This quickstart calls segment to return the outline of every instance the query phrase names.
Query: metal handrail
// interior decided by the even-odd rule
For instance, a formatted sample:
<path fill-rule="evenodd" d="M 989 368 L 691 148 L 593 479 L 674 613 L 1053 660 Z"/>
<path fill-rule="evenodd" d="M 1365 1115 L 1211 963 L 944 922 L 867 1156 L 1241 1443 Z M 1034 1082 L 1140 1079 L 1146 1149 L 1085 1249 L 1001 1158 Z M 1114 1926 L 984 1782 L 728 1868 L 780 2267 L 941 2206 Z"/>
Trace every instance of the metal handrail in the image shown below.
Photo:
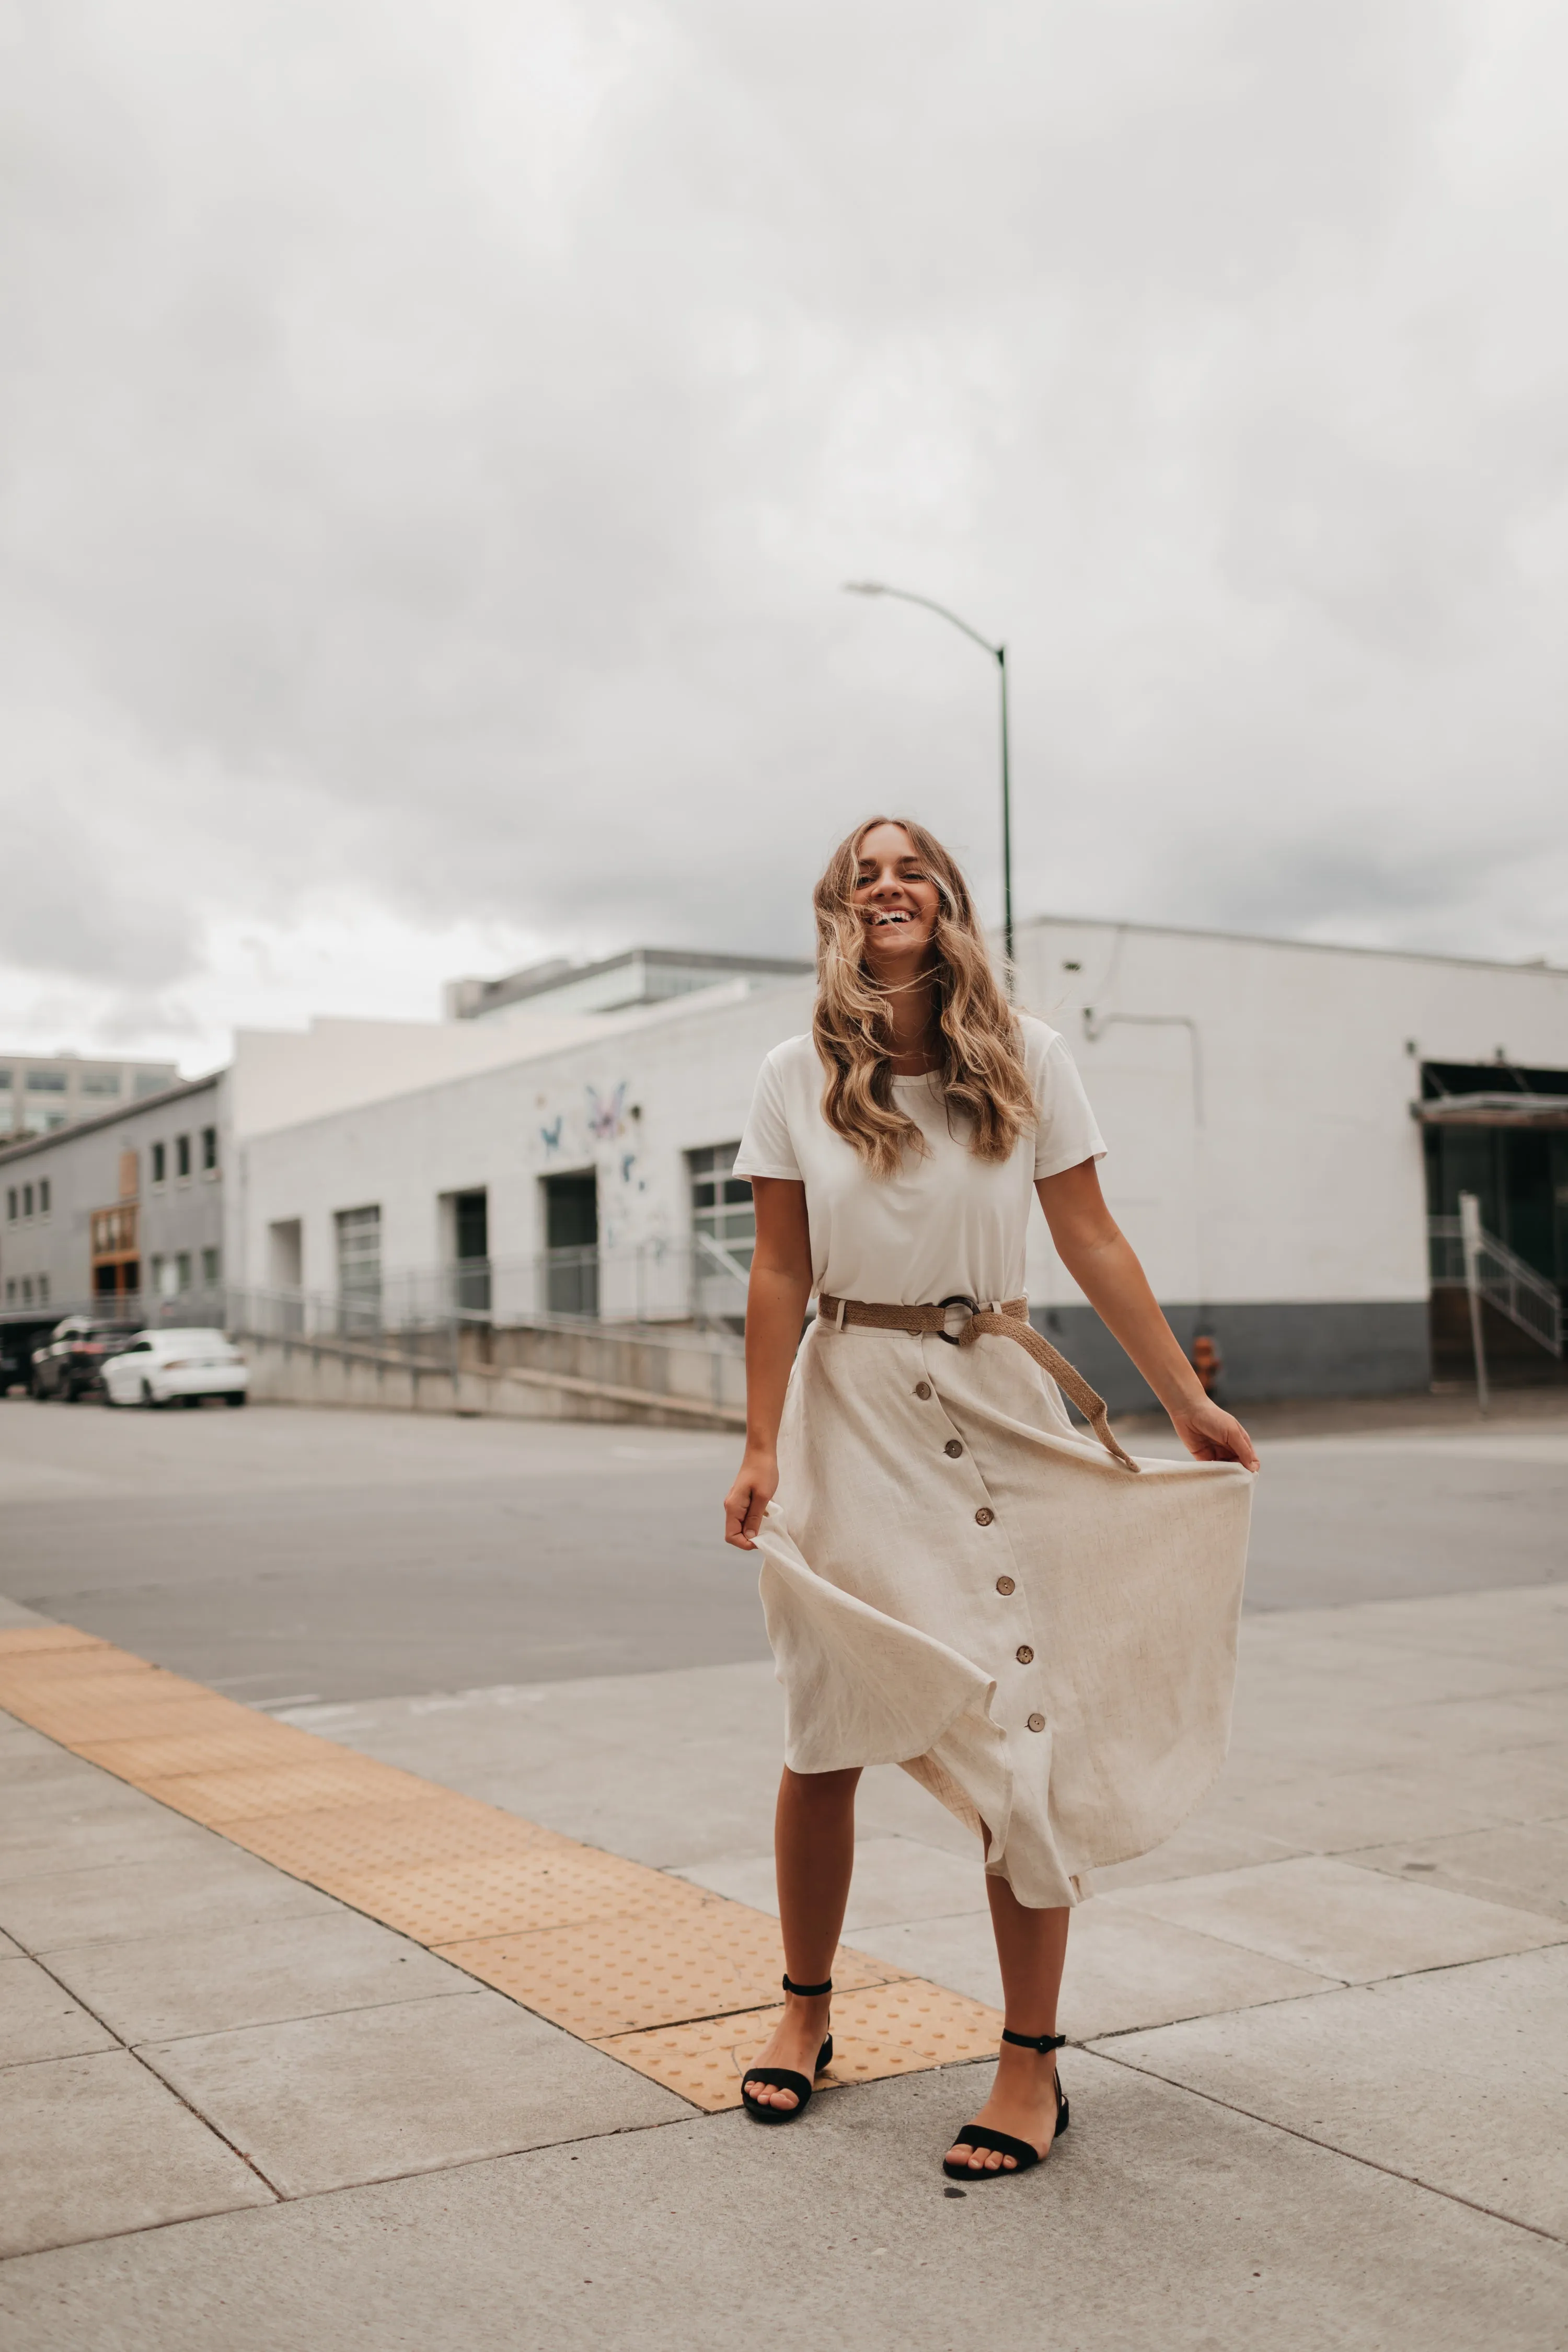
<path fill-rule="evenodd" d="M 1564 1352 L 1563 1307 L 1558 1288 L 1496 1236 L 1480 1228 L 1475 1259 L 1478 1288 L 1489 1303 L 1561 1361 Z M 1428 1219 L 1430 1276 L 1433 1287 L 1466 1287 L 1467 1280 L 1463 1219 L 1458 1215 Z"/>

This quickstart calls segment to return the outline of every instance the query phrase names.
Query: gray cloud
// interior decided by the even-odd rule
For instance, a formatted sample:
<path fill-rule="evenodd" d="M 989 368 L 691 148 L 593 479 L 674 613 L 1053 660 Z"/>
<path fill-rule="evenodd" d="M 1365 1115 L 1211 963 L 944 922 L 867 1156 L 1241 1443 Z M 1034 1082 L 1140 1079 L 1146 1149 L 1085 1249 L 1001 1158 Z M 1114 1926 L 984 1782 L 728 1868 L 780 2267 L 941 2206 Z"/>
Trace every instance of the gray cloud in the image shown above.
<path fill-rule="evenodd" d="M 1021 904 L 1568 957 L 1560 669 L 1568 567 L 1562 326 L 1551 236 L 1568 173 L 1552 113 L 1568 30 L 1526 1 L 1331 0 L 1313 9 L 1066 0 L 969 8 L 867 0 L 742 9 L 710 0 L 544 0 L 524 14 L 490 0 L 224 0 L 215 8 L 24 5 L 0 124 L 12 160 L 0 281 L 0 705 L 6 733 L 8 961 L 120 987 L 118 1023 L 174 980 L 197 985 L 212 922 L 305 923 L 320 893 L 355 890 L 416 930 L 494 919 L 542 946 L 711 939 L 784 950 L 805 939 L 802 891 L 826 846 L 869 803 L 906 805 L 954 838 L 994 891 L 994 687 L 978 653 L 919 613 L 839 598 L 841 578 L 876 572 L 942 597 L 1009 638 L 1015 664 Z"/>

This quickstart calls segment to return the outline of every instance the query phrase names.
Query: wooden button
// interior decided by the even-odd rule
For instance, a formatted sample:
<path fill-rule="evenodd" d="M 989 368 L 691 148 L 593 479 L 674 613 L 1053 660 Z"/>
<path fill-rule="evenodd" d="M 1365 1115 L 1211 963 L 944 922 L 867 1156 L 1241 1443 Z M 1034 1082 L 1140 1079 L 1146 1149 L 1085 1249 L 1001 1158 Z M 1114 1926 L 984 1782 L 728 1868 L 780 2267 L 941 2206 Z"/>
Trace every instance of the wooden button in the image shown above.
<path fill-rule="evenodd" d="M 1024 1644 L 1019 1646 L 1016 1652 L 1016 1656 L 1018 1663 L 1026 1665 L 1033 1662 L 1035 1654 L 1029 1645 Z"/>
<path fill-rule="evenodd" d="M 922 1381 L 916 1385 L 914 1391 L 915 1396 L 921 1401 L 929 1401 L 932 1392 L 931 1388 L 929 1382 Z"/>
<path fill-rule="evenodd" d="M 1032 1713 L 1027 1719 L 1027 1727 L 1031 1732 L 1039 1733 L 1046 1728 L 1046 1719 L 1042 1714 Z"/>
<path fill-rule="evenodd" d="M 958 1458 L 963 1453 L 963 1449 L 961 1442 L 955 1439 L 950 1439 L 944 1445 L 944 1453 L 951 1458 Z"/>
<path fill-rule="evenodd" d="M 996 1591 L 1005 1597 L 1010 1595 L 1016 1591 L 1016 1580 L 1009 1576 L 1004 1575 L 996 1580 Z"/>
<path fill-rule="evenodd" d="M 994 1523 L 994 1514 L 989 1507 L 982 1507 L 974 1514 L 976 1523 L 982 1527 L 987 1527 Z"/>

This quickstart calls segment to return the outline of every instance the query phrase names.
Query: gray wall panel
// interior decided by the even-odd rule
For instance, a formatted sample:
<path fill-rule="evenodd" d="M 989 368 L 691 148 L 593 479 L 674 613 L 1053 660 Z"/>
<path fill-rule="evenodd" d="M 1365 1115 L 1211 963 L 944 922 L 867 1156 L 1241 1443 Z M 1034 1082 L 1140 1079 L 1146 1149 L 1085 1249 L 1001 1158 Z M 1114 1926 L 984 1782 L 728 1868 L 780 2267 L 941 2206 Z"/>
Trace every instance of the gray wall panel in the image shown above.
<path fill-rule="evenodd" d="M 1231 1304 L 1203 1310 L 1180 1303 L 1163 1308 L 1186 1350 L 1201 1328 L 1210 1333 L 1225 1363 L 1219 1396 L 1232 1405 L 1273 1399 L 1407 1393 L 1427 1390 L 1432 1377 L 1427 1302 L 1415 1301 Z M 1132 1365 L 1090 1308 L 1036 1308 L 1030 1318 L 1117 1411 L 1157 1409 L 1156 1401 Z"/>

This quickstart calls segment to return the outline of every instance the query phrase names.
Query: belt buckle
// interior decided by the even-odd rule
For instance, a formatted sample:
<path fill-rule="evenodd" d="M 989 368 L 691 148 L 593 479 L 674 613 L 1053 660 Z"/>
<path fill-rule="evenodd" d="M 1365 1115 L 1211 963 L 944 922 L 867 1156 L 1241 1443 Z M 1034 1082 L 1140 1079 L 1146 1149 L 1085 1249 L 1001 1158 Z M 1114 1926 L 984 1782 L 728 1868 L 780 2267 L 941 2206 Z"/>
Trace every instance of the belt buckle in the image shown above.
<path fill-rule="evenodd" d="M 960 1294 L 948 1297 L 937 1303 L 942 1309 L 955 1305 L 967 1307 L 971 1318 L 979 1311 L 978 1302 L 968 1296 Z M 956 1346 L 963 1344 L 960 1336 L 948 1332 L 945 1328 L 935 1335 L 947 1343 Z"/>

